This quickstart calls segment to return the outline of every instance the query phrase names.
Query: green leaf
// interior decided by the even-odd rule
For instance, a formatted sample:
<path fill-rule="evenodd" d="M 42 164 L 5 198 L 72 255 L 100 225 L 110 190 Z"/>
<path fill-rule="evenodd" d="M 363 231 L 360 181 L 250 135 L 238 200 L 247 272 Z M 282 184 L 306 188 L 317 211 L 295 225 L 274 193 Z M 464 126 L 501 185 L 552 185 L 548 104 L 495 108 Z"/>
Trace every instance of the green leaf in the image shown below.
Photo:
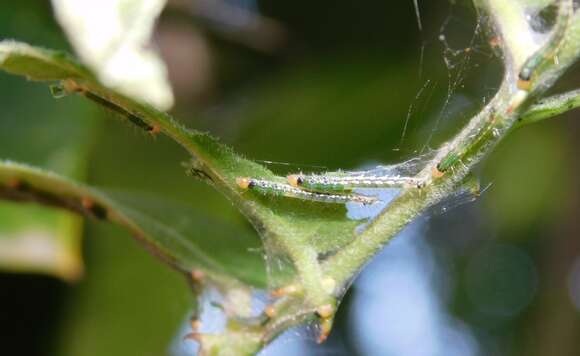
<path fill-rule="evenodd" d="M 170 343 L 180 344 L 185 342 L 176 334 L 179 328 L 192 313 L 195 303 L 190 287 L 184 282 L 182 276 L 160 264 L 144 250 L 136 247 L 134 241 L 127 238 L 127 233 L 114 225 L 87 223 L 86 236 L 87 272 L 81 281 L 68 290 L 66 297 L 66 307 L 59 312 L 59 322 L 52 325 L 51 342 L 42 353 L 64 356 L 139 355 L 170 355 Z"/>
<path fill-rule="evenodd" d="M 99 132 L 95 114 L 80 102 L 70 102 L 66 108 L 55 106 L 53 100 L 45 95 L 34 99 L 34 105 L 18 105 L 40 92 L 46 93 L 46 89 L 33 86 L 6 75 L 0 74 L 5 85 L 0 87 L 0 95 L 3 99 L 3 106 L 0 115 L 0 152 L 16 160 L 24 161 L 68 175 L 77 179 L 83 179 L 86 174 L 87 157 L 94 134 Z M 83 271 L 81 253 L 82 219 L 70 213 L 32 207 L 18 206 L 12 203 L 0 202 L 0 268 L 16 272 L 39 273 L 51 274 L 67 280 L 79 279 Z M 69 120 L 71 116 L 81 118 L 73 121 Z M 69 138 L 63 141 L 63 137 Z"/>
<path fill-rule="evenodd" d="M 267 342 L 287 327 L 312 316 L 319 309 L 323 324 L 321 338 L 328 334 L 337 302 L 349 281 L 345 279 L 336 280 L 329 276 L 335 273 L 323 267 L 326 258 L 335 254 L 345 246 L 357 242 L 359 238 L 357 228 L 365 222 L 348 218 L 346 206 L 339 204 L 330 204 L 294 199 L 282 196 L 267 196 L 239 187 L 236 180 L 241 177 L 259 178 L 283 183 L 287 181 L 262 166 L 242 157 L 210 135 L 185 128 L 168 115 L 151 106 L 134 100 L 104 86 L 83 68 L 67 78 L 60 77 L 59 93 L 79 94 L 116 113 L 123 118 L 152 134 L 164 134 L 183 147 L 193 158 L 190 170 L 207 182 L 229 199 L 253 225 L 261 236 L 264 245 L 269 287 L 274 288 L 297 285 L 297 294 L 290 299 L 281 301 L 280 311 L 256 332 L 252 322 L 238 327 L 249 333 L 258 332 L 262 334 L 261 342 Z M 176 225 L 151 223 L 150 216 L 135 212 L 133 204 L 125 205 L 108 197 L 81 189 L 74 198 L 74 206 L 78 208 L 78 199 L 87 194 L 106 210 L 106 218 L 126 227 L 167 263 L 181 270 L 200 269 L 227 294 L 235 296 L 240 287 L 239 279 L 257 286 L 254 271 L 257 264 L 238 261 L 227 256 L 237 256 L 241 245 L 234 243 L 212 241 L 213 230 L 209 227 L 203 239 L 211 241 L 203 249 L 201 237 L 193 239 L 191 230 L 199 230 L 201 225 L 195 224 L 180 231 L 171 228 Z M 0 68 L 11 69 L 6 63 L 14 65 L 26 60 L 23 53 L 46 62 L 41 65 L 48 68 L 82 68 L 68 57 L 49 51 L 11 42 L 3 42 L 0 47 L 4 60 L 0 62 Z M 53 182 L 40 187 L 60 196 L 57 182 Z M 243 309 L 239 299 L 234 297 L 233 305 Z M 244 310 L 237 310 L 234 315 L 244 315 Z M 239 333 L 235 330 L 228 330 L 226 334 Z M 407 216 L 414 210 L 405 209 Z M 44 79 L 37 75 L 35 79 Z"/>
<path fill-rule="evenodd" d="M 557 126 L 544 127 L 530 127 L 514 133 L 498 150 L 497 154 L 492 155 L 489 164 L 488 172 L 493 179 L 493 186 L 485 200 L 489 203 L 493 202 L 493 206 L 488 206 L 490 214 L 501 230 L 506 231 L 501 235 L 508 236 L 527 236 L 527 234 L 518 234 L 513 231 L 535 230 L 543 222 L 565 214 L 567 208 L 566 204 L 562 204 L 566 199 L 568 190 L 573 184 L 568 180 L 565 143 L 562 139 L 563 131 Z M 520 180 L 518 184 L 513 185 L 513 176 L 527 178 Z"/>
<path fill-rule="evenodd" d="M 321 294 L 319 285 L 320 275 L 318 260 L 319 254 L 331 253 L 356 238 L 355 228 L 360 222 L 347 219 L 345 206 L 295 200 L 282 197 L 266 197 L 239 188 L 236 183 L 237 177 L 256 177 L 273 180 L 285 181 L 262 166 L 241 157 L 209 135 L 184 128 L 166 114 L 158 111 L 152 107 L 135 101 L 104 87 L 91 75 L 78 75 L 89 71 L 80 70 L 70 73 L 71 77 L 66 79 L 73 82 L 74 91 L 84 95 L 90 94 L 103 99 L 101 104 L 117 107 L 136 116 L 146 124 L 167 135 L 181 145 L 196 158 L 196 168 L 203 170 L 212 184 L 232 201 L 253 224 L 262 236 L 270 256 L 276 255 L 289 260 L 309 289 L 320 298 Z M 0 51 L 5 58 L 0 67 L 10 70 L 17 63 L 24 60 L 23 54 L 44 62 L 43 68 L 79 68 L 79 65 L 71 61 L 67 56 L 13 42 L 0 44 Z M 288 281 L 271 280 L 272 285 L 278 286 Z M 277 265 L 280 259 L 268 258 L 270 262 Z M 283 275 L 294 277 L 294 272 L 285 271 Z M 32 79 L 44 79 L 37 75 Z M 7 68 L 5 63 L 12 63 Z"/>
<path fill-rule="evenodd" d="M 72 78 L 91 77 L 90 73 L 83 68 L 65 53 L 46 49 L 34 48 L 26 44 L 14 41 L 2 41 L 0 44 L 0 64 L 3 70 L 13 74 L 22 75 L 31 80 L 44 81 Z"/>
<path fill-rule="evenodd" d="M 36 207 L 19 206 L 3 202 L 0 206 L 0 268 L 7 271 L 51 274 L 67 280 L 77 280 L 83 269 L 80 253 L 80 234 L 82 230 L 82 225 L 78 218 L 62 212 L 50 211 Z"/>
<path fill-rule="evenodd" d="M 238 229 L 225 227 L 223 221 L 214 221 L 191 208 L 177 203 L 170 203 L 157 199 L 146 198 L 117 193 L 118 199 L 112 199 L 110 195 L 84 186 L 47 171 L 8 161 L 0 161 L 0 198 L 20 202 L 32 202 L 68 210 L 99 220 L 113 222 L 125 228 L 152 253 L 161 258 L 178 270 L 188 274 L 193 271 L 202 271 L 207 280 L 221 286 L 240 288 L 240 281 L 260 287 L 265 285 L 264 279 L 259 277 L 264 275 L 260 256 L 245 253 L 247 249 L 255 246 L 248 245 Z M 35 221 L 28 221 L 29 226 L 34 226 Z M 219 224 L 222 229 L 211 229 Z M 177 222 L 184 217 L 188 217 L 186 221 Z"/>

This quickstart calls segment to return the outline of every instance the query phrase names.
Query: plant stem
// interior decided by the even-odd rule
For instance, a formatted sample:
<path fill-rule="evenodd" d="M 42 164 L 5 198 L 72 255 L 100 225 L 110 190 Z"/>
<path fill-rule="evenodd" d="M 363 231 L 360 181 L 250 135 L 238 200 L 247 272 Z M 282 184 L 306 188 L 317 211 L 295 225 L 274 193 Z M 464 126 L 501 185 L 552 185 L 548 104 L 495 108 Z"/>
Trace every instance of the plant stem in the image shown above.
<path fill-rule="evenodd" d="M 416 218 L 428 207 L 444 199 L 455 191 L 474 165 L 478 163 L 491 148 L 504 137 L 515 120 L 519 110 L 509 110 L 514 85 L 507 82 L 502 87 L 494 99 L 450 142 L 444 146 L 422 174 L 430 174 L 431 170 L 435 170 L 441 159 L 449 153 L 461 148 L 458 158 L 459 164 L 454 165 L 448 172 L 441 177 L 433 177 L 430 183 L 422 189 L 408 189 L 402 192 L 370 225 L 359 237 L 325 262 L 324 270 L 338 281 L 345 283 L 361 269 L 367 261 L 408 224 Z"/>
<path fill-rule="evenodd" d="M 420 190 L 405 190 L 378 216 L 360 236 L 323 263 L 325 273 L 346 285 L 370 259 L 375 254 L 389 241 L 428 207 L 440 201 L 454 192 L 472 168 L 482 160 L 510 131 L 524 110 L 535 97 L 547 89 L 577 58 L 578 52 L 577 48 L 567 52 L 566 61 L 560 61 L 556 68 L 549 71 L 550 76 L 538 76 L 546 82 L 535 85 L 531 92 L 519 90 L 516 86 L 519 68 L 506 65 L 506 71 L 503 82 L 495 97 L 470 122 L 455 138 L 441 148 L 434 159 L 421 174 L 427 177 L 434 172 L 427 187 Z M 492 16 L 500 34 L 506 37 L 506 29 L 519 28 L 512 25 L 513 17 L 512 11 L 503 12 L 507 5 L 501 0 L 482 1 L 482 7 Z M 450 153 L 456 157 L 456 161 L 449 165 L 450 169 L 443 174 L 436 168 Z M 573 29 L 569 31 L 571 35 L 575 35 L 578 28 L 578 16 L 575 16 Z M 524 50 L 510 49 L 511 53 L 518 53 Z M 512 46 L 522 45 L 513 41 Z M 517 62 L 524 63 L 525 59 Z"/>
<path fill-rule="evenodd" d="M 520 117 L 515 125 L 518 128 L 542 121 L 564 113 L 574 109 L 580 107 L 580 89 L 561 94 L 552 96 L 540 100 L 535 104 L 530 106 L 526 112 Z"/>

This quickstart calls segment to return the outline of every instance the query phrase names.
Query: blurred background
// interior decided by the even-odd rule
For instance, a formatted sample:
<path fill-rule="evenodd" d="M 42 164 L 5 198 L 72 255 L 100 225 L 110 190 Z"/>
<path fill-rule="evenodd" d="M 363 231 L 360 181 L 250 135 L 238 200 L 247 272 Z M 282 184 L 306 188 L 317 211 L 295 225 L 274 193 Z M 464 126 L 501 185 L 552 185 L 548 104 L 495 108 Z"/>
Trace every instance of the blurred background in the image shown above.
<path fill-rule="evenodd" d="M 170 0 L 158 23 L 153 43 L 166 62 L 176 98 L 173 114 L 189 127 L 210 132 L 248 158 L 264 161 L 275 172 L 352 169 L 366 165 L 401 161 L 434 148 L 450 137 L 493 95 L 502 76 L 501 66 L 487 42 L 485 31 L 469 1 L 419 0 L 420 21 L 412 0 L 394 2 L 371 0 L 360 3 L 342 1 Z M 336 325 L 327 344 L 316 346 L 307 330 L 291 331 L 266 350 L 263 355 L 577 355 L 580 351 L 580 201 L 578 180 L 580 173 L 580 123 L 573 113 L 514 132 L 477 171 L 485 191 L 476 202 L 452 201 L 435 208 L 410 226 L 365 269 L 343 300 Z M 185 280 L 147 253 L 122 229 L 76 218 L 60 212 L 2 202 L 0 206 L 0 345 L 5 355 L 186 355 L 194 345 L 179 339 L 195 301 Z M 154 140 L 78 97 L 54 100 L 45 86 L 0 73 L 0 157 L 42 166 L 106 189 L 154 194 L 188 205 L 205 220 L 219 221 L 249 235 L 247 244 L 259 248 L 259 239 L 227 201 L 208 186 L 184 175 L 180 162 L 188 160 L 187 153 L 162 136 Z M 13 38 L 49 48 L 71 50 L 54 19 L 49 1 L 21 0 L 0 5 L 0 38 Z M 578 70 L 571 71 L 553 92 L 574 89 L 578 82 Z M 260 255 L 254 248 L 245 252 Z"/>

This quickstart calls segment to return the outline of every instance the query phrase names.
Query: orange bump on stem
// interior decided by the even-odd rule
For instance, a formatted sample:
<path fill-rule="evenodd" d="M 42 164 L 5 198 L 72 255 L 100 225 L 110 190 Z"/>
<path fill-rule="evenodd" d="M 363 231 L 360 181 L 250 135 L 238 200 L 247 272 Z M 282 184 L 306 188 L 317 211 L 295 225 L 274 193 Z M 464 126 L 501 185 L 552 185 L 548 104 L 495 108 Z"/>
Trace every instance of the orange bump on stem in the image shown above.
<path fill-rule="evenodd" d="M 151 134 L 154 136 L 161 132 L 161 128 L 158 124 L 154 124 L 149 132 Z"/>
<path fill-rule="evenodd" d="M 273 290 L 270 294 L 272 297 L 277 298 L 289 295 L 293 295 L 298 293 L 300 290 L 299 286 L 293 285 L 290 285 L 283 287 Z"/>
<path fill-rule="evenodd" d="M 327 319 L 333 316 L 334 312 L 335 311 L 333 306 L 330 304 L 326 304 L 317 308 L 316 312 L 320 318 L 321 317 L 323 319 Z"/>
<path fill-rule="evenodd" d="M 279 288 L 270 292 L 270 295 L 275 298 L 278 298 L 283 296 L 286 295 L 283 288 Z"/>
<path fill-rule="evenodd" d="M 88 197 L 82 197 L 81 199 L 81 203 L 82 207 L 88 210 L 90 210 L 94 208 L 95 204 L 94 200 Z"/>
<path fill-rule="evenodd" d="M 272 318 L 275 317 L 276 313 L 276 310 L 274 306 L 273 305 L 269 305 L 264 309 L 264 313 L 268 318 Z"/>
<path fill-rule="evenodd" d="M 202 325 L 201 321 L 200 321 L 197 319 L 192 319 L 191 322 L 191 328 L 193 331 L 197 331 L 197 330 L 201 329 Z"/>
<path fill-rule="evenodd" d="M 7 187 L 11 188 L 12 189 L 19 189 L 23 187 L 23 181 L 17 178 L 10 178 L 6 183 Z"/>
<path fill-rule="evenodd" d="M 203 271 L 196 269 L 195 269 L 191 271 L 191 277 L 193 281 L 198 282 L 202 282 L 205 277 L 205 273 Z"/>
<path fill-rule="evenodd" d="M 332 327 L 332 319 L 324 319 L 320 321 L 320 334 L 318 338 L 318 343 L 323 343 L 328 337 L 331 331 Z"/>

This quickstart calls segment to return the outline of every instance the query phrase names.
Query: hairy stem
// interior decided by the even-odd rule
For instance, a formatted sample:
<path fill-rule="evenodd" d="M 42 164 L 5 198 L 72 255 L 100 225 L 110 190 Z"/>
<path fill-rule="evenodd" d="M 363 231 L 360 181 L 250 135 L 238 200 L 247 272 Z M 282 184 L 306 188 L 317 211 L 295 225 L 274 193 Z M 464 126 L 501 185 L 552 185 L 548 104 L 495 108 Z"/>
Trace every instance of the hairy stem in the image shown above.
<path fill-rule="evenodd" d="M 530 106 L 526 112 L 518 118 L 518 121 L 514 127 L 520 127 L 539 122 L 556 116 L 577 108 L 580 107 L 580 89 L 562 94 L 556 95 L 541 99 L 535 104 Z"/>
<path fill-rule="evenodd" d="M 503 81 L 496 95 L 455 137 L 441 147 L 434 158 L 418 176 L 426 182 L 422 189 L 413 188 L 405 189 L 361 234 L 357 235 L 338 251 L 321 262 L 318 251 L 309 247 L 308 239 L 312 238 L 312 233 L 300 233 L 291 223 L 296 223 L 296 216 L 286 219 L 257 200 L 243 196 L 244 192 L 236 186 L 235 178 L 247 174 L 267 178 L 280 179 L 260 165 L 242 159 L 208 135 L 187 129 L 174 121 L 166 114 L 111 92 L 86 76 L 79 75 L 69 76 L 72 90 L 93 99 L 102 105 L 115 109 L 122 115 L 128 115 L 130 120 L 151 133 L 164 133 L 182 146 L 197 159 L 197 167 L 215 188 L 235 203 L 265 239 L 276 242 L 292 260 L 298 273 L 297 283 L 302 289 L 302 294 L 285 295 L 273 305 L 274 313 L 260 325 L 260 329 L 249 327 L 244 331 L 248 336 L 249 343 L 265 345 L 285 330 L 313 318 L 315 314 L 327 325 L 331 325 L 333 310 L 329 313 L 317 308 L 328 303 L 335 305 L 341 293 L 364 265 L 388 242 L 429 207 L 453 194 L 464 181 L 469 173 L 515 127 L 542 120 L 580 106 L 580 90 L 535 102 L 575 61 L 580 53 L 580 17 L 568 12 L 568 24 L 555 24 L 563 40 L 551 45 L 549 35 L 541 42 L 530 27 L 522 0 L 476 0 L 479 9 L 489 17 L 503 49 L 505 70 Z M 96 216 L 103 213 L 94 209 L 95 203 L 106 208 L 107 202 L 93 196 L 93 211 L 86 208 L 81 199 L 91 192 L 60 191 L 42 186 L 23 190 L 22 186 L 6 184 L 0 191 L 0 198 L 30 200 Z M 121 216 L 109 215 L 108 207 L 105 216 L 112 221 L 127 225 L 131 229 L 139 228 Z M 522 67 L 527 67 L 532 72 L 525 88 L 518 86 Z M 332 288 L 324 287 L 322 281 L 329 278 Z M 571 0 L 559 0 L 559 4 L 567 3 L 570 9 Z M 228 343 L 228 335 L 224 335 L 223 343 Z"/>
<path fill-rule="evenodd" d="M 507 65 L 503 83 L 494 98 L 470 122 L 457 136 L 442 147 L 435 158 L 422 173 L 425 177 L 431 175 L 429 184 L 422 190 L 405 190 L 381 213 L 359 237 L 325 262 L 323 266 L 325 272 L 343 284 L 347 284 L 354 275 L 389 241 L 428 207 L 440 201 L 454 192 L 472 168 L 482 160 L 511 130 L 525 108 L 531 104 L 535 98 L 544 91 L 574 62 L 578 55 L 578 49 L 574 48 L 564 57 L 567 61 L 562 61 L 553 69 L 544 69 L 550 76 L 538 76 L 545 81 L 534 86 L 529 92 L 518 89 L 517 82 L 519 68 Z M 492 16 L 498 33 L 505 38 L 510 38 L 508 30 L 521 30 L 519 26 L 512 26 L 513 14 L 510 7 L 504 14 L 505 2 L 498 0 L 481 1 L 481 6 Z M 439 171 L 440 164 L 452 156 L 454 162 L 449 162 L 446 172 Z M 574 26 L 568 31 L 570 36 L 576 36 L 578 16 L 574 16 Z M 514 48 L 526 44 L 506 41 L 504 46 L 510 43 Z M 512 48 L 510 52 L 515 53 L 526 50 Z M 524 63 L 525 59 L 517 62 Z"/>

